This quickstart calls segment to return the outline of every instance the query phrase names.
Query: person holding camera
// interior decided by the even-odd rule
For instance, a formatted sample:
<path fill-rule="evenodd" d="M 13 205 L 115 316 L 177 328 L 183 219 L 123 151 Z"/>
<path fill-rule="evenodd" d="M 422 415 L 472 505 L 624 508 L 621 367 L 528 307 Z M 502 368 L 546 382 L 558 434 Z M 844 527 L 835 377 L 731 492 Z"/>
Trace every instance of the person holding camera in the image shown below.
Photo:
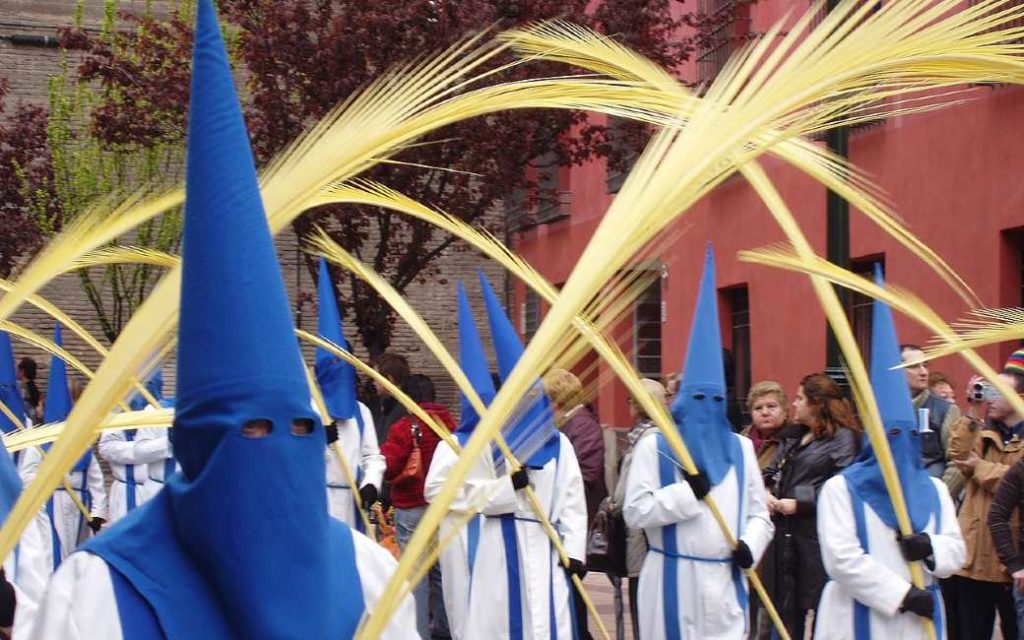
<path fill-rule="evenodd" d="M 996 610 L 999 610 L 1003 638 L 1018 638 L 1018 621 L 1014 603 L 1010 576 L 997 555 L 996 546 L 987 525 L 997 487 L 1010 468 L 1024 457 L 1024 415 L 1017 413 L 1009 402 L 979 377 L 973 377 L 968 384 L 966 396 L 970 405 L 967 415 L 953 426 L 949 442 L 950 458 L 967 479 L 964 502 L 959 515 L 959 521 L 967 547 L 967 561 L 963 569 L 953 578 L 951 595 L 955 602 L 949 623 L 950 639 L 988 637 L 991 632 Z M 1024 389 L 1024 349 L 1012 355 L 999 377 L 1021 394 Z"/>

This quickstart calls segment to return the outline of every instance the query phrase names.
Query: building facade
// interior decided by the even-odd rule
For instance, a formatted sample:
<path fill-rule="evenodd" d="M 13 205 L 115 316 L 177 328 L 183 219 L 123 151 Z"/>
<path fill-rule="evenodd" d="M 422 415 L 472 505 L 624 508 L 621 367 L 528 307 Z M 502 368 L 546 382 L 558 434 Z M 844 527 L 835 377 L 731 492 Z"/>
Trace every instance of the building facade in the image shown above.
<path fill-rule="evenodd" d="M 987 307 L 1023 307 L 1024 189 L 1018 172 L 1024 169 L 1024 148 L 1013 135 L 1024 112 L 1024 88 L 1013 86 L 964 87 L 963 102 L 931 113 L 892 117 L 848 131 L 849 158 L 876 182 L 909 229 L 947 261 Z M 645 376 L 678 372 L 682 365 L 706 241 L 712 241 L 718 260 L 717 280 L 723 341 L 730 352 L 729 374 L 735 388 L 732 413 L 739 422 L 741 401 L 753 381 L 777 379 L 793 396 L 802 376 L 826 368 L 826 323 L 807 278 L 738 261 L 736 252 L 784 241 L 784 236 L 752 189 L 738 176 L 733 176 L 685 213 L 667 235 L 669 244 L 652 260 L 637 267 L 660 270 L 661 278 L 637 303 L 620 344 Z M 562 171 L 558 177 L 559 202 L 557 215 L 537 211 L 536 225 L 515 234 L 515 248 L 554 283 L 564 283 L 613 198 L 622 176 L 610 175 L 601 161 Z M 849 241 L 852 270 L 867 274 L 881 262 L 889 282 L 913 291 L 949 322 L 965 317 L 970 308 L 915 256 L 854 210 L 850 212 Z M 733 13 L 716 42 L 702 50 L 682 73 L 685 80 L 709 81 L 744 35 L 762 33 L 788 11 L 806 11 L 807 0 L 761 0 L 751 5 L 728 0 L 702 0 L 704 11 Z M 819 255 L 826 256 L 826 190 L 776 158 L 765 158 L 764 166 Z M 602 423 L 629 425 L 623 388 L 603 369 L 595 397 Z M 532 333 L 546 309 L 520 285 L 513 290 L 522 331 Z M 951 376 L 961 401 L 971 369 L 956 355 L 933 362 L 931 367 Z M 863 345 L 869 337 L 870 301 L 853 295 L 848 312 Z M 926 344 L 931 332 L 899 316 L 896 324 L 902 342 Z M 998 368 L 1019 342 L 982 349 L 982 357 Z"/>

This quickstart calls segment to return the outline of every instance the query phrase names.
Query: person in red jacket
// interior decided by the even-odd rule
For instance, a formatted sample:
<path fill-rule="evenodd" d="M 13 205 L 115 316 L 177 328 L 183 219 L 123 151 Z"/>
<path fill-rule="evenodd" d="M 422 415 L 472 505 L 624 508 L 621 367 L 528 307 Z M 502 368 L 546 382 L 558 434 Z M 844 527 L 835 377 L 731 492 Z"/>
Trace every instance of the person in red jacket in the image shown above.
<path fill-rule="evenodd" d="M 400 419 L 392 425 L 380 450 L 386 461 L 385 480 L 391 483 L 390 500 L 395 509 L 396 536 L 399 546 L 403 550 L 426 510 L 428 502 L 424 497 L 425 478 L 440 438 L 416 416 L 409 415 Z M 440 568 L 435 564 L 430 571 L 428 580 L 421 581 L 413 591 L 416 606 L 417 628 L 420 637 L 425 640 L 450 638 L 443 600 Z M 456 425 L 446 406 L 435 402 L 435 388 L 430 378 L 422 374 L 412 374 L 407 380 L 403 390 L 439 424 L 450 431 L 455 431 Z M 420 450 L 419 473 L 411 477 L 400 478 L 416 445 Z"/>

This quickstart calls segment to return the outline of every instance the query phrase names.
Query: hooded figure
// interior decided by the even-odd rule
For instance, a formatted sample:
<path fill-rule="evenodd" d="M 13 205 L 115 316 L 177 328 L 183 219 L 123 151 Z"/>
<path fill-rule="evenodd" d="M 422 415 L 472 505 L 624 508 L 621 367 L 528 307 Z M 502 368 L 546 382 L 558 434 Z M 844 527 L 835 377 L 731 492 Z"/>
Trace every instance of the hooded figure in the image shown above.
<path fill-rule="evenodd" d="M 562 536 L 562 542 L 572 561 L 572 570 L 582 572 L 582 560 L 585 556 L 587 515 L 582 478 L 576 456 L 568 439 L 557 431 L 549 402 L 538 381 L 503 432 L 514 452 L 526 459 L 524 468 L 499 480 L 505 484 L 496 488 L 482 507 L 483 519 L 478 549 L 472 567 L 469 612 L 463 628 L 464 638 L 548 639 L 574 637 L 572 586 L 567 569 L 563 567 L 554 548 L 521 489 L 530 483 L 551 523 Z M 481 279 L 500 376 L 504 381 L 509 376 L 524 349 L 509 320 L 481 274 Z M 495 459 L 501 458 L 495 447 Z"/>
<path fill-rule="evenodd" d="M 9 334 L 0 330 L 0 400 L 9 412 L 18 418 L 20 424 L 14 424 L 6 411 L 0 412 L 0 429 L 4 433 L 13 433 L 25 427 L 28 422 L 23 400 L 17 382 L 16 370 L 13 351 Z M 15 456 L 16 463 L 19 456 Z"/>
<path fill-rule="evenodd" d="M 111 523 L 115 522 L 156 494 L 161 487 L 165 468 L 173 468 L 173 459 L 167 429 L 159 427 L 106 431 L 99 438 L 98 451 L 100 456 L 108 462 L 113 480 L 110 488 L 108 516 Z M 145 383 L 146 390 L 163 406 L 163 374 L 158 368 Z M 158 408 L 148 404 L 142 395 L 136 392 L 129 400 L 129 406 L 134 411 L 153 411 Z M 151 472 L 151 467 L 159 467 L 159 471 Z M 151 481 L 152 477 L 160 482 Z"/>
<path fill-rule="evenodd" d="M 0 574 L 0 629 L 9 629 L 14 621 L 16 603 L 18 617 L 29 620 L 33 618 L 37 603 L 45 588 L 53 569 L 53 550 L 50 519 L 45 509 L 39 511 L 24 531 L 15 550 L 4 560 Z M 21 493 L 23 480 L 13 456 L 7 450 L 5 446 L 0 454 L 0 524 L 6 519 Z M 23 466 L 34 472 L 41 457 L 37 454 L 31 464 L 23 459 Z M 6 334 L 1 334 L 0 344 L 7 340 Z"/>
<path fill-rule="evenodd" d="M 506 504 L 514 500 L 515 489 L 507 476 L 495 477 L 491 454 L 484 451 L 471 469 L 465 482 L 449 506 L 449 512 L 439 528 L 438 539 L 444 539 L 455 531 L 453 540 L 443 551 L 439 560 L 443 577 L 443 595 L 451 636 L 456 640 L 466 637 L 463 626 L 468 614 L 471 579 L 471 569 L 479 547 L 482 516 L 473 516 L 463 528 L 462 523 L 470 512 L 476 513 L 491 501 Z M 496 394 L 484 350 L 463 284 L 459 282 L 457 286 L 460 366 L 484 404 L 488 406 Z M 424 497 L 430 502 L 437 495 L 458 458 L 458 454 L 443 439 L 436 447 L 425 481 Z M 453 435 L 461 447 L 466 444 L 480 418 L 466 397 L 462 394 L 459 426 Z"/>
<path fill-rule="evenodd" d="M 622 512 L 628 526 L 644 529 L 650 546 L 639 579 L 638 595 L 641 636 L 646 640 L 678 640 L 682 638 L 733 639 L 744 637 L 748 615 L 748 585 L 742 569 L 755 565 L 772 538 L 774 528 L 767 511 L 763 481 L 751 441 L 733 432 L 726 415 L 726 387 L 722 355 L 713 253 L 708 245 L 680 388 L 672 407 L 672 415 L 700 473 L 693 475 L 686 474 L 659 430 L 650 430 L 635 444 Z M 703 500 L 709 492 L 740 544 L 735 551 L 730 549 L 720 527 Z"/>
<path fill-rule="evenodd" d="M 270 233 L 260 199 L 255 170 L 220 31 L 211 0 L 198 1 L 188 140 L 181 297 L 178 341 L 176 414 L 171 438 L 180 468 L 157 495 L 69 557 L 52 579 L 33 628 L 23 635 L 38 638 L 311 638 L 351 638 L 367 608 L 373 606 L 397 564 L 385 550 L 328 515 L 324 488 L 323 427 L 310 408 L 310 394 Z M 404 600 L 390 620 L 385 638 L 413 638 L 410 606 Z"/>
<path fill-rule="evenodd" d="M 153 497 L 162 489 L 166 479 L 179 470 L 171 448 L 169 429 L 162 427 L 147 427 L 133 431 L 132 442 L 136 452 L 141 453 L 140 458 L 156 458 L 145 465 L 147 477 L 142 485 L 136 487 L 136 498 L 139 505 Z M 163 378 L 162 369 L 158 368 L 146 383 L 146 389 L 159 403 L 160 408 L 174 408 L 174 399 L 163 396 Z M 142 411 L 151 411 L 157 408 L 146 403 L 140 394 L 133 398 L 136 407 L 141 400 Z M 127 436 L 119 440 L 114 435 L 112 441 L 127 449 L 123 443 L 127 442 Z M 125 473 L 125 477 L 135 477 L 134 473 Z"/>
<path fill-rule="evenodd" d="M 556 456 L 558 451 L 559 433 L 555 425 L 549 399 L 544 392 L 542 383 L 538 381 L 531 394 L 537 397 L 532 403 L 523 402 L 514 414 L 516 418 L 501 430 L 513 453 L 527 467 L 537 469 L 541 468 Z M 504 309 L 482 271 L 478 271 L 479 278 L 489 321 L 493 343 L 496 355 L 500 380 L 507 379 L 524 351 L 524 347 Z M 494 460 L 499 466 L 504 463 L 500 452 L 495 449 Z"/>
<path fill-rule="evenodd" d="M 63 486 L 58 487 L 45 507 L 51 523 L 52 569 L 56 569 L 64 558 L 68 556 L 88 534 L 90 530 L 95 534 L 107 518 L 107 497 L 102 470 L 90 448 L 65 476 L 67 483 L 90 512 L 90 519 L 86 521 L 83 514 Z M 66 363 L 57 356 L 52 356 L 43 415 L 44 423 L 65 421 L 73 405 L 66 373 Z M 24 454 L 27 461 L 34 459 L 35 464 L 28 464 L 32 470 L 25 482 L 31 481 L 41 456 L 36 448 L 28 448 Z M 61 327 L 58 323 L 54 330 L 54 343 L 58 346 L 63 346 Z M 41 446 L 44 451 L 49 451 L 50 443 Z"/>
<path fill-rule="evenodd" d="M 363 507 L 367 509 L 377 500 L 385 468 L 385 461 L 379 449 L 375 427 L 370 410 L 356 399 L 357 380 L 354 366 L 318 346 L 315 359 L 315 374 L 329 414 L 326 429 L 327 446 L 325 456 L 328 507 L 330 515 L 362 531 L 362 519 L 357 517 L 356 506 L 349 478 L 342 468 L 337 456 L 342 455 L 358 486 Z M 340 317 L 326 262 L 322 257 L 319 264 L 319 336 L 335 344 L 349 348 L 344 338 Z"/>
<path fill-rule="evenodd" d="M 861 640 L 891 638 L 911 639 L 927 637 L 921 617 L 933 618 L 938 639 L 944 638 L 946 624 L 937 578 L 948 577 L 965 563 L 965 547 L 949 492 L 941 480 L 931 477 L 921 461 L 921 437 L 903 370 L 890 368 L 902 362 L 890 308 L 878 300 L 874 301 L 871 358 L 871 381 L 914 533 L 901 537 L 895 513 L 873 447 L 865 445 L 856 462 L 824 484 L 818 499 L 817 523 L 823 563 L 831 579 L 824 588 L 817 615 L 816 638 Z M 926 590 L 911 585 L 908 561 L 923 560 Z"/>

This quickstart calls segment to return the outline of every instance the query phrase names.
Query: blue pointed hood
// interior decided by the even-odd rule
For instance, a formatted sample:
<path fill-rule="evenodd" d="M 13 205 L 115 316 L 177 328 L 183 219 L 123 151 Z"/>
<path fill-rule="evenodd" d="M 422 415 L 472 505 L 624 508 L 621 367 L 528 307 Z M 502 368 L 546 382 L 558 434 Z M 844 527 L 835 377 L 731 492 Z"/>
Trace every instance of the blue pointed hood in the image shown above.
<path fill-rule="evenodd" d="M 15 361 L 10 337 L 8 333 L 0 331 L 0 400 L 11 412 L 22 420 L 21 427 L 25 426 L 25 419 L 26 413 L 23 399 L 18 386 Z M 11 433 L 19 430 L 19 426 L 12 423 L 5 413 L 0 412 L 0 429 L 5 433 Z"/>
<path fill-rule="evenodd" d="M 874 300 L 873 314 L 870 376 L 873 389 L 888 442 L 896 467 L 914 531 L 919 532 L 925 528 L 933 514 L 938 514 L 941 507 L 936 488 L 922 462 L 921 441 L 915 412 L 903 369 L 892 369 L 902 361 L 891 309 L 879 300 Z M 897 530 L 898 526 L 895 514 L 877 459 L 867 438 L 856 462 L 843 472 L 848 484 L 876 513 L 887 526 Z M 876 284 L 884 285 L 880 269 L 876 266 Z"/>
<path fill-rule="evenodd" d="M 315 374 L 331 418 L 343 420 L 358 416 L 356 388 L 357 382 L 355 369 L 352 365 L 322 348 L 317 347 L 315 357 Z M 326 260 L 320 257 L 319 266 L 318 291 L 318 332 L 320 337 L 347 349 L 348 345 L 344 338 L 339 311 Z"/>
<path fill-rule="evenodd" d="M 64 421 L 70 412 L 72 405 L 65 361 L 54 354 L 51 359 L 47 390 L 44 402 L 43 419 L 44 423 Z M 59 323 L 54 326 L 53 342 L 59 347 L 63 347 L 61 326 Z"/>
<path fill-rule="evenodd" d="M 459 343 L 460 366 L 483 403 L 488 406 L 496 394 L 493 380 L 491 376 L 483 346 L 463 283 L 459 281 L 457 286 Z M 461 394 L 460 422 L 455 434 L 462 445 L 466 442 L 479 421 L 479 416 L 465 395 Z"/>
<path fill-rule="evenodd" d="M 557 454 L 559 442 L 550 401 L 544 392 L 542 383 L 537 381 L 530 392 L 536 398 L 525 398 L 509 424 L 502 432 L 512 452 L 528 467 L 541 468 Z M 524 351 L 524 347 L 505 311 L 482 271 L 478 271 L 501 381 L 507 379 Z"/>
<path fill-rule="evenodd" d="M 681 435 L 698 469 L 705 474 L 713 485 L 718 484 L 726 475 L 731 467 L 742 463 L 742 451 L 727 416 L 727 397 L 715 279 L 715 264 L 712 246 L 708 243 L 705 256 L 705 263 L 692 324 L 679 390 L 671 408 L 671 412 Z"/>
<path fill-rule="evenodd" d="M 67 376 L 67 366 L 64 360 L 54 355 L 51 359 L 47 388 L 43 411 L 43 423 L 49 423 L 58 422 L 66 420 L 71 411 L 73 403 L 71 398 L 69 382 Z M 91 452 L 87 451 L 76 463 L 71 470 L 78 472 L 85 471 L 91 459 Z M 63 348 L 62 333 L 62 327 L 58 322 L 54 328 L 53 343 Z M 42 444 L 43 451 L 48 451 L 53 443 Z"/>
<path fill-rule="evenodd" d="M 158 367 L 149 377 L 145 382 L 144 386 L 149 393 L 156 400 L 164 407 L 163 385 L 164 387 L 162 370 Z M 146 408 L 149 404 L 145 397 L 136 391 L 129 399 L 129 406 L 132 411 L 140 411 Z"/>
<path fill-rule="evenodd" d="M 178 334 L 176 413 L 171 434 L 174 454 L 181 467 L 161 492 L 86 547 L 120 571 L 150 605 L 167 637 L 279 637 L 332 638 L 351 637 L 363 608 L 352 558 L 351 533 L 328 516 L 325 490 L 324 429 L 310 407 L 310 394 L 283 281 L 259 191 L 253 157 L 212 0 L 198 0 L 187 146 L 180 316 Z"/>

